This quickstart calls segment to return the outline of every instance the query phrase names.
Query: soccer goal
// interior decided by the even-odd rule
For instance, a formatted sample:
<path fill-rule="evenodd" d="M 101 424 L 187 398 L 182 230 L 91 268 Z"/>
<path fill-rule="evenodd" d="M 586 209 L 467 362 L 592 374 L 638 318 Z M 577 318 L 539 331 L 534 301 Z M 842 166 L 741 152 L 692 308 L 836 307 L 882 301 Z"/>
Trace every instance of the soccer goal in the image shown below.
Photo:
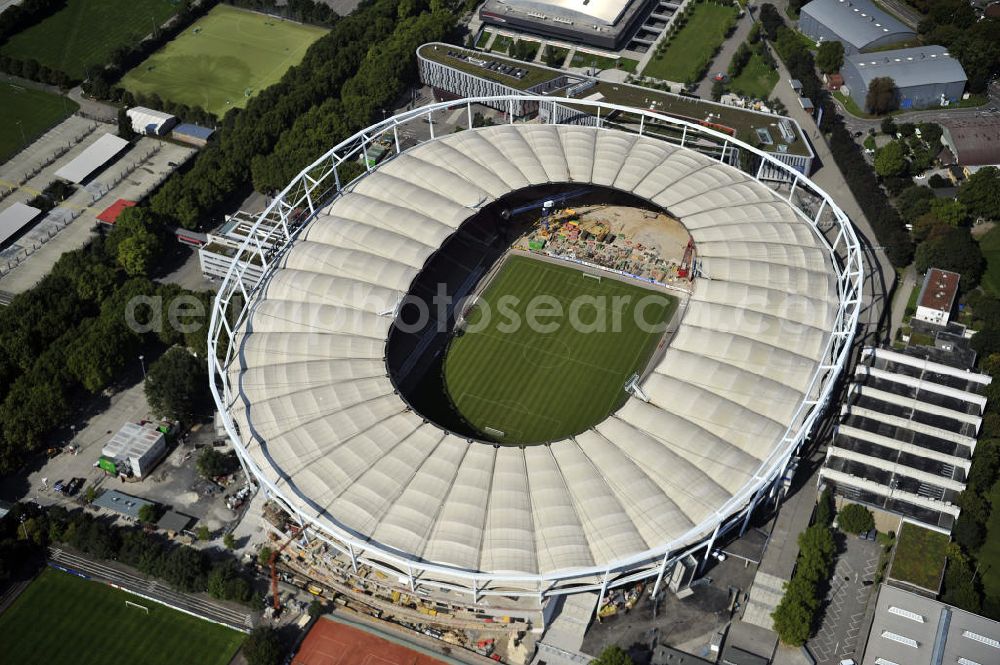
<path fill-rule="evenodd" d="M 130 601 L 126 600 L 125 604 L 128 609 L 129 607 L 141 610 L 148 616 L 149 611 L 149 607 Z"/>
<path fill-rule="evenodd" d="M 583 277 L 591 279 L 601 283 L 602 280 L 602 276 L 585 272 L 580 273 L 584 276 Z"/>
<path fill-rule="evenodd" d="M 494 428 L 486 426 L 484 429 L 485 433 L 497 438 L 503 438 L 507 435 L 504 431 Z"/>

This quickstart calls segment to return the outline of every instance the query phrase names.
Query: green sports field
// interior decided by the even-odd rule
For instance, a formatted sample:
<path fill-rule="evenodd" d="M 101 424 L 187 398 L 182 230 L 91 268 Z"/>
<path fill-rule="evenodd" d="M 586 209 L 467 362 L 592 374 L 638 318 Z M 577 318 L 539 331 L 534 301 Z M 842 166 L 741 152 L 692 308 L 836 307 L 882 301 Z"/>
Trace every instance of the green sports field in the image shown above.
<path fill-rule="evenodd" d="M 677 307 L 677 298 L 607 277 L 598 281 L 586 276 L 578 269 L 520 256 L 511 256 L 468 314 L 466 330 L 451 342 L 445 359 L 444 376 L 448 396 L 462 417 L 485 438 L 508 444 L 540 443 L 576 434 L 601 421 L 621 404 L 626 396 L 623 386 L 632 374 L 643 369 L 663 335 L 663 330 Z M 559 307 L 562 316 L 541 316 Z M 533 310 L 536 325 L 528 325 Z"/>
<path fill-rule="evenodd" d="M 179 663 L 197 663 L 201 665 L 227 665 L 245 638 L 241 633 L 191 616 L 95 582 L 83 580 L 67 573 L 47 568 L 0 617 L 0 665 L 28 665 L 54 663 L 81 665 L 106 665 L 110 663 L 124 663 L 150 665 L 175 665 Z M 126 599 L 150 608 L 148 615 L 140 609 L 125 606 Z"/>
<path fill-rule="evenodd" d="M 175 0 L 67 0 L 65 7 L 34 26 L 14 36 L 0 49 L 0 53 L 23 60 L 34 59 L 43 65 L 65 72 L 73 78 L 80 79 L 89 66 L 107 64 L 112 53 L 118 48 L 137 44 L 178 10 L 180 4 Z"/>
<path fill-rule="evenodd" d="M 156 94 L 165 99 L 190 106 L 199 106 L 221 117 L 231 108 L 245 106 L 250 97 L 278 81 L 289 68 L 301 62 L 308 47 L 326 33 L 326 29 L 303 25 L 224 5 L 218 5 L 165 46 L 125 75 L 121 84 L 133 93 Z"/>
<path fill-rule="evenodd" d="M 3 122 L 0 122 L 0 164 L 5 161 L 50 128 L 77 110 L 78 106 L 75 102 L 59 95 L 7 83 L 0 83 L 0 109 L 3 109 Z"/>

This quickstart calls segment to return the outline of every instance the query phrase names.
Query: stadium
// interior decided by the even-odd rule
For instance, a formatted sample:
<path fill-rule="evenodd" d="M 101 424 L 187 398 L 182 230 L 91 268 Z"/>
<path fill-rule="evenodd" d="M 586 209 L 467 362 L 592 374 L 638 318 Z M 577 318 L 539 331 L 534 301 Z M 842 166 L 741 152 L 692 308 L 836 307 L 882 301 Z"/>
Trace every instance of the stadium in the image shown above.
<path fill-rule="evenodd" d="M 493 611 L 540 608 L 548 595 L 604 590 L 647 578 L 658 589 L 678 561 L 705 560 L 718 538 L 744 529 L 755 506 L 776 498 L 788 465 L 821 417 L 847 360 L 861 307 L 863 270 L 857 237 L 837 204 L 805 177 L 761 151 L 707 128 L 649 111 L 595 101 L 574 101 L 575 115 L 557 114 L 549 97 L 471 98 L 421 107 L 373 125 L 333 148 L 300 174 L 260 217 L 281 220 L 252 234 L 219 291 L 209 333 L 212 391 L 240 460 L 272 499 L 335 555 L 327 562 L 359 577 L 375 571 L 380 584 Z M 513 332 L 520 357 L 479 324 L 484 303 L 514 294 L 605 295 L 624 289 L 661 300 L 652 317 L 660 326 L 645 335 L 628 326 L 612 339 Z M 683 228 L 660 246 L 678 260 L 603 263 L 564 246 L 578 232 L 566 220 L 572 205 L 578 228 L 586 225 L 584 209 L 636 210 L 654 226 Z M 461 114 L 472 128 L 474 109 L 535 102 L 549 122 L 521 122 L 434 135 L 436 122 Z M 462 405 L 462 395 L 497 390 L 481 402 L 501 409 Z M 379 141 L 392 146 L 380 164 L 369 156 Z M 250 265 L 264 268 L 258 283 L 243 276 Z M 443 293 L 449 306 L 419 307 Z M 586 394 L 599 392 L 603 381 L 613 385 L 584 406 Z M 530 428 L 547 416 L 553 427 Z M 431 136 L 413 140 L 415 126 Z M 587 387 L 565 402 L 577 383 Z"/>

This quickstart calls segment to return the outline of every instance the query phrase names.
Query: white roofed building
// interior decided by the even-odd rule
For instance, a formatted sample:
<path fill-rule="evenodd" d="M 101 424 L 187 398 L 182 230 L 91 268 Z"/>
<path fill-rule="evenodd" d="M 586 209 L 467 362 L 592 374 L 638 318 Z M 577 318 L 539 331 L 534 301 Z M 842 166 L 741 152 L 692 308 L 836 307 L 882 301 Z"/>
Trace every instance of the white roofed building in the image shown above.
<path fill-rule="evenodd" d="M 544 36 L 560 38 L 609 49 L 617 50 L 623 46 L 640 22 L 646 19 L 650 8 L 664 3 L 672 12 L 681 5 L 681 1 L 660 3 L 654 0 L 488 0 L 480 7 L 479 15 L 483 22 L 501 27 L 518 29 Z"/>
<path fill-rule="evenodd" d="M 115 462 L 119 472 L 142 479 L 162 458 L 166 452 L 166 438 L 163 432 L 159 431 L 155 424 L 141 424 L 130 422 L 124 425 L 102 449 L 102 456 Z"/>
<path fill-rule="evenodd" d="M 873 50 L 915 39 L 916 33 L 894 17 L 881 9 L 871 0 L 813 0 L 801 7 L 798 27 L 800 31 L 817 41 L 841 41 L 846 55 Z"/>
<path fill-rule="evenodd" d="M 76 157 L 55 172 L 55 176 L 76 184 L 82 184 L 103 168 L 110 162 L 117 157 L 129 146 L 129 142 L 112 134 L 105 133 Z"/>
<path fill-rule="evenodd" d="M 156 136 L 165 136 L 177 123 L 177 118 L 170 114 L 145 107 L 134 107 L 127 110 L 126 114 L 131 122 L 132 128 L 137 134 Z"/>

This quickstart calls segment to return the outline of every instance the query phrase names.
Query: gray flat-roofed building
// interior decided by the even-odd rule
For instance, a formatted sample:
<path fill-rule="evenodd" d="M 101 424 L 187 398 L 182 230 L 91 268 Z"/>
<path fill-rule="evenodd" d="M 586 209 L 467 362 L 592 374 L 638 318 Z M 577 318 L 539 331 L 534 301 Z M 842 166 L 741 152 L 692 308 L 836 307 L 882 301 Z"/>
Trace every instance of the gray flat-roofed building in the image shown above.
<path fill-rule="evenodd" d="M 972 171 L 984 166 L 1000 166 L 1000 121 L 994 117 L 978 117 L 949 120 L 942 124 L 942 143 L 950 149 L 958 165 Z"/>
<path fill-rule="evenodd" d="M 6 209 L 0 212 L 0 246 L 2 246 L 11 238 L 19 233 L 25 226 L 36 218 L 41 212 L 39 208 L 32 207 L 20 202 L 16 202 Z"/>
<path fill-rule="evenodd" d="M 130 422 L 125 424 L 103 448 L 102 453 L 103 457 L 116 461 L 120 471 L 124 465 L 130 470 L 130 474 L 138 478 L 142 478 L 162 459 L 166 452 L 166 439 L 164 434 L 152 425 L 142 425 Z"/>
<path fill-rule="evenodd" d="M 521 30 L 548 37 L 555 37 L 609 49 L 619 49 L 649 13 L 650 8 L 661 3 L 654 0 L 592 0 L 582 2 L 578 0 L 487 0 L 480 9 L 479 16 L 484 23 Z M 680 0 L 675 3 L 667 2 L 669 6 L 680 6 Z"/>
<path fill-rule="evenodd" d="M 157 522 L 157 528 L 161 530 L 177 533 L 184 531 L 190 525 L 194 518 L 185 514 L 170 510 L 165 513 Z"/>
<path fill-rule="evenodd" d="M 983 665 L 1000 663 L 1000 623 L 920 595 L 884 584 L 880 588 L 871 630 L 865 648 L 862 665 L 936 665 L 941 664 Z"/>
<path fill-rule="evenodd" d="M 961 98 L 966 85 L 967 77 L 960 63 L 943 46 L 925 46 L 920 47 L 846 56 L 841 72 L 850 95 L 863 110 L 871 80 L 882 77 L 892 78 L 899 91 L 899 107 L 903 109 L 932 107 L 954 102 Z"/>
<path fill-rule="evenodd" d="M 814 0 L 800 9 L 799 30 L 818 41 L 839 41 L 843 43 L 846 55 L 885 47 L 916 38 L 915 32 L 868 0 Z"/>
<path fill-rule="evenodd" d="M 865 348 L 856 369 L 855 377 L 841 410 L 841 418 L 819 475 L 841 496 L 895 514 L 904 516 L 940 532 L 949 533 L 960 512 L 955 500 L 965 488 L 986 401 L 981 392 L 991 381 L 991 377 L 886 349 Z"/>
<path fill-rule="evenodd" d="M 104 508 L 116 512 L 133 521 L 138 521 L 141 508 L 146 505 L 155 506 L 157 503 L 115 490 L 109 490 L 104 492 L 93 501 L 92 505 L 99 508 Z"/>
<path fill-rule="evenodd" d="M 129 142 L 111 134 L 106 133 L 76 157 L 57 171 L 55 175 L 60 178 L 78 184 L 82 183 L 128 147 Z"/>

